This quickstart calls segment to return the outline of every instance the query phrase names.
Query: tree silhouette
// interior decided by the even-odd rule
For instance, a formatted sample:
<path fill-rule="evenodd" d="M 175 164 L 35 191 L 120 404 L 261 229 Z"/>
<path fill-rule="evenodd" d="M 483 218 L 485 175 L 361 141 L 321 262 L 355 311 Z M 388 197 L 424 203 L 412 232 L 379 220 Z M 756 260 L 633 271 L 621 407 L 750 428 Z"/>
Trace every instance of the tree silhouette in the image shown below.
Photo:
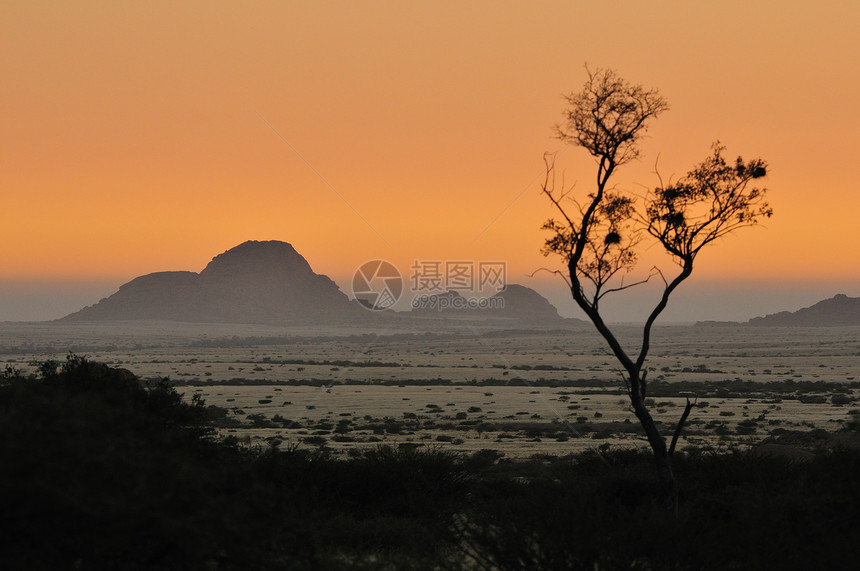
<path fill-rule="evenodd" d="M 689 399 L 668 444 L 646 406 L 646 364 L 653 324 L 665 308 L 673 291 L 692 274 L 695 259 L 705 246 L 739 228 L 757 224 L 760 219 L 773 213 L 765 199 L 765 190 L 751 182 L 766 175 L 766 163 L 761 160 L 726 162 L 722 144 L 714 143 L 711 155 L 677 181 L 665 183 L 658 177 L 659 185 L 646 195 L 640 208 L 634 195 L 619 190 L 612 179 L 619 167 L 640 157 L 639 144 L 650 122 L 669 108 L 660 92 L 629 83 L 610 70 L 588 71 L 588 79 L 581 91 L 564 97 L 569 105 L 564 114 L 567 122 L 556 127 L 559 140 L 584 148 L 597 160 L 596 189 L 580 201 L 571 195 L 573 189 L 556 182 L 555 155 L 545 154 L 546 174 L 542 189 L 562 218 L 548 220 L 542 228 L 552 232 L 543 249 L 544 255 L 559 254 L 565 260 L 572 297 L 602 335 L 621 366 L 632 408 L 645 432 L 656 461 L 658 475 L 669 503 L 677 507 L 677 489 L 671 461 L 677 441 L 693 405 Z M 648 281 L 658 275 L 664 282 L 662 294 L 644 323 L 639 353 L 628 353 L 603 319 L 599 303 L 607 296 Z M 650 236 L 661 245 L 681 270 L 670 280 L 656 267 L 647 278 L 625 284 L 622 277 L 636 265 L 638 246 Z"/>

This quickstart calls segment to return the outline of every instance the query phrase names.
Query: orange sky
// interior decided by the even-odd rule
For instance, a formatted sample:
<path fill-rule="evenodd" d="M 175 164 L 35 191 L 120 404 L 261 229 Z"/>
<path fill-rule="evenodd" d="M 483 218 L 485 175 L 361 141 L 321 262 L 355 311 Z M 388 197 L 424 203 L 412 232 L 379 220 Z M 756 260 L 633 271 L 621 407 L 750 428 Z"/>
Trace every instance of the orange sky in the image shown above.
<path fill-rule="evenodd" d="M 696 277 L 763 281 L 788 279 L 860 281 L 858 258 L 860 83 L 860 3 L 847 1 L 825 3 L 719 2 L 447 2 L 218 2 L 76 3 L 5 2 L 0 23 L 0 190 L 4 217 L 0 230 L 0 283 L 126 280 L 155 270 L 201 269 L 211 257 L 249 238 L 290 241 L 315 269 L 345 284 L 356 266 L 368 259 L 385 257 L 407 272 L 412 259 L 500 259 L 508 262 L 509 280 L 556 261 L 541 257 L 541 222 L 552 213 L 537 184 L 544 152 L 560 149 L 550 127 L 561 118 L 563 92 L 581 89 L 585 65 L 616 68 L 627 79 L 660 89 L 672 107 L 650 130 L 643 162 L 622 169 L 619 181 L 631 188 L 654 184 L 653 167 L 658 153 L 663 174 L 681 174 L 707 154 L 712 140 L 721 139 L 730 155 L 761 156 L 771 163 L 767 182 L 776 216 L 763 228 L 743 231 L 703 253 Z M 567 177 L 586 192 L 594 170 L 580 149 L 571 149 L 564 154 Z M 268 121 L 332 187 L 334 191 L 267 126 Z"/>

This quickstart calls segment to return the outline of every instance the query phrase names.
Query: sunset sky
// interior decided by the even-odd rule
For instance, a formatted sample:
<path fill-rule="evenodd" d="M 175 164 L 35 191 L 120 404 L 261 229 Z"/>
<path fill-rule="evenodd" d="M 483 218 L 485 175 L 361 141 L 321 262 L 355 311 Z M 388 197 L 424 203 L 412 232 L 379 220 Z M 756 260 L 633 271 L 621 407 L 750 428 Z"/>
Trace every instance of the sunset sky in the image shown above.
<path fill-rule="evenodd" d="M 212 257 L 248 239 L 287 241 L 346 292 L 354 269 L 367 259 L 389 259 L 406 275 L 413 260 L 505 260 L 509 280 L 537 288 L 567 315 L 576 315 L 556 279 L 524 277 L 541 267 L 559 268 L 557 260 L 541 256 L 542 222 L 553 213 L 539 186 L 543 152 L 563 150 L 551 127 L 562 119 L 563 93 L 579 90 L 586 78 L 585 66 L 614 68 L 628 80 L 660 89 L 672 108 L 650 128 L 641 161 L 621 169 L 617 182 L 638 192 L 656 184 L 655 163 L 664 177 L 681 175 L 708 154 L 711 143 L 719 138 L 730 156 L 762 157 L 770 164 L 766 183 L 775 215 L 763 227 L 743 230 L 705 251 L 666 319 L 741 319 L 806 305 L 838 293 L 860 296 L 860 109 L 860 2 L 845 0 L 826 2 L 139 2 L 40 2 L 4 1 L 0 21 L 0 206 L 0 320 L 53 319 L 99 300 L 135 276 L 162 270 L 201 270 Z M 560 165 L 580 192 L 590 192 L 595 166 L 580 148 L 565 149 Z M 614 309 L 613 317 L 622 320 L 645 295 L 645 289 Z M 653 264 L 648 250 L 641 271 Z"/>

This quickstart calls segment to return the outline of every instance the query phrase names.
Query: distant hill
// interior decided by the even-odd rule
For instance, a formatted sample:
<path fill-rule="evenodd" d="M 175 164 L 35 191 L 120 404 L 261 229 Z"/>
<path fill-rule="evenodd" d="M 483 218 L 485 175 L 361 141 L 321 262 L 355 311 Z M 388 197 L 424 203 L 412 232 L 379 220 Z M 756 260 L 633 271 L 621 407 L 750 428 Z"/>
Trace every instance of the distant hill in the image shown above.
<path fill-rule="evenodd" d="M 253 323 L 280 323 L 295 320 L 361 316 L 362 310 L 347 297 L 329 277 L 314 273 L 307 261 L 289 243 L 278 241 L 248 241 L 215 257 L 199 274 L 188 271 L 157 272 L 136 278 L 120 287 L 118 292 L 94 305 L 64 317 L 63 321 L 139 320 L 146 319 L 200 322 Z"/>
<path fill-rule="evenodd" d="M 785 311 L 751 319 L 748 324 L 752 326 L 839 326 L 860 325 L 860 297 L 849 297 L 843 294 L 838 294 L 832 298 L 821 301 L 812 306 L 792 312 Z"/>
<path fill-rule="evenodd" d="M 496 315 L 502 317 L 515 318 L 528 321 L 557 321 L 562 319 L 557 310 L 549 301 L 534 290 L 518 284 L 508 284 L 504 290 L 494 295 L 491 299 L 499 299 L 503 301 L 503 307 L 491 311 Z"/>
<path fill-rule="evenodd" d="M 552 323 L 563 321 L 557 310 L 548 300 L 532 289 L 518 284 L 507 284 L 504 290 L 484 300 L 479 307 L 468 307 L 466 298 L 455 290 L 429 296 L 427 306 L 414 308 L 411 313 L 417 316 L 430 317 L 437 316 L 446 317 L 454 315 L 470 318 L 479 318 L 484 319 L 499 318 L 516 319 L 522 321 Z"/>

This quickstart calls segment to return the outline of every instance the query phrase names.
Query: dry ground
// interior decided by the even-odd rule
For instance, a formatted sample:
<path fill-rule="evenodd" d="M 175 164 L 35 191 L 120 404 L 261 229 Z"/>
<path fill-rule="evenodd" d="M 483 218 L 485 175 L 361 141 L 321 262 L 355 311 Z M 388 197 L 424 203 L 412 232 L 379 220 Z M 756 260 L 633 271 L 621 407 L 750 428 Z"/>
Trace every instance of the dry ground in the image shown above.
<path fill-rule="evenodd" d="M 144 378 L 171 377 L 186 394 L 200 393 L 208 404 L 229 409 L 225 431 L 251 444 L 326 446 L 340 453 L 381 442 L 399 445 L 432 443 L 465 451 L 492 448 L 511 456 L 567 453 L 598 446 L 644 446 L 644 442 L 628 407 L 619 371 L 598 335 L 589 327 L 539 331 L 449 321 L 372 330 L 353 327 L 279 327 L 161 323 L 125 324 L 0 324 L 0 358 L 8 365 L 28 370 L 37 360 L 62 359 L 68 351 L 129 369 Z M 755 382 L 763 389 L 753 394 L 700 397 L 681 445 L 718 448 L 750 445 L 784 430 L 836 430 L 858 410 L 858 390 L 854 387 L 834 395 L 833 386 L 786 394 L 769 391 L 767 382 L 804 381 L 849 384 L 860 378 L 860 328 L 777 328 L 657 326 L 649 362 L 651 382 Z M 669 426 L 680 416 L 684 397 L 654 397 L 652 411 Z M 632 327 L 619 328 L 627 346 L 634 346 L 639 330 Z"/>

